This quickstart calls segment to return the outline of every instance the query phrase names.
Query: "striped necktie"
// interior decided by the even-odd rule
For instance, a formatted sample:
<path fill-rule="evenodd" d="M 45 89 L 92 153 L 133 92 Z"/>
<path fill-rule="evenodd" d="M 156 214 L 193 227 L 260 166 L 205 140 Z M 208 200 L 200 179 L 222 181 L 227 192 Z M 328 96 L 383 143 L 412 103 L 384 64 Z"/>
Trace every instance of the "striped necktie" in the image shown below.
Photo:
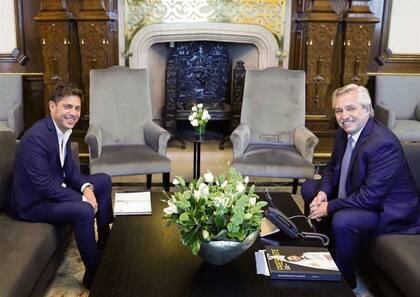
<path fill-rule="evenodd" d="M 340 177 L 339 185 L 338 198 L 347 198 L 346 185 L 347 178 L 348 174 L 348 171 L 352 153 L 353 147 L 353 138 L 349 136 L 345 152 L 342 159 Z"/>

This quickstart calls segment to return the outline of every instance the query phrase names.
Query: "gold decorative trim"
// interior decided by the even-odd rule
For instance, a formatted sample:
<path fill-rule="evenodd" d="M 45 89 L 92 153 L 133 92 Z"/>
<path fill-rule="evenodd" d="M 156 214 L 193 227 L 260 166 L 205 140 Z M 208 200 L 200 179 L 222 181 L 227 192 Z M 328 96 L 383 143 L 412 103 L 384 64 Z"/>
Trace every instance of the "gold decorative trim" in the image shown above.
<path fill-rule="evenodd" d="M 331 158 L 331 154 L 333 153 L 328 152 L 330 153 L 322 152 L 315 152 L 314 154 L 314 158 Z"/>
<path fill-rule="evenodd" d="M 305 115 L 305 119 L 311 121 L 328 121 L 328 117 L 325 115 Z"/>
<path fill-rule="evenodd" d="M 286 0 L 238 0 L 234 1 L 230 0 L 173 0 L 169 1 L 157 0 L 125 0 L 125 52 L 127 52 L 131 42 L 136 33 L 142 28 L 148 25 L 161 23 L 198 22 L 249 24 L 261 25 L 273 33 L 278 43 L 280 49 L 283 51 L 286 13 Z M 283 56 L 283 52 L 278 55 Z"/>

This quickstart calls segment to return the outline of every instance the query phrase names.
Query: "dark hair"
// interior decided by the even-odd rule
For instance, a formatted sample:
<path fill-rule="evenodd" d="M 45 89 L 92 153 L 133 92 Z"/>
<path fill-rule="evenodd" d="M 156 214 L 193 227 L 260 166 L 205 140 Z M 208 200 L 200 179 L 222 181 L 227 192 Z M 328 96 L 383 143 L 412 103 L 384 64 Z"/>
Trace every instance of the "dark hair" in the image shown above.
<path fill-rule="evenodd" d="M 54 89 L 50 100 L 54 102 L 54 103 L 58 103 L 60 101 L 65 97 L 70 96 L 78 96 L 82 102 L 83 98 L 83 94 L 82 90 L 78 88 L 75 84 L 69 83 L 59 83 Z"/>

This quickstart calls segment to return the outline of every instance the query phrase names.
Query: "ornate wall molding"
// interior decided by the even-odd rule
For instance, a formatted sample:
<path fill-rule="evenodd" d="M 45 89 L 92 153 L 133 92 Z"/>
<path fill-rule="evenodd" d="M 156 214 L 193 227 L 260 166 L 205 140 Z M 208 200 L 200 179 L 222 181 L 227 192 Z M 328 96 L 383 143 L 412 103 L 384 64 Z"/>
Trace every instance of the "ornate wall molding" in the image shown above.
<path fill-rule="evenodd" d="M 149 50 L 155 43 L 165 43 L 185 41 L 214 41 L 250 44 L 255 45 L 258 50 L 259 55 L 257 68 L 260 69 L 272 66 L 278 66 L 279 62 L 279 49 L 278 44 L 272 33 L 263 27 L 256 25 L 212 23 L 174 23 L 170 24 L 156 24 L 147 26 L 140 30 L 134 37 L 130 46 L 130 52 L 129 65 L 133 68 L 144 68 L 149 66 L 148 61 Z"/>

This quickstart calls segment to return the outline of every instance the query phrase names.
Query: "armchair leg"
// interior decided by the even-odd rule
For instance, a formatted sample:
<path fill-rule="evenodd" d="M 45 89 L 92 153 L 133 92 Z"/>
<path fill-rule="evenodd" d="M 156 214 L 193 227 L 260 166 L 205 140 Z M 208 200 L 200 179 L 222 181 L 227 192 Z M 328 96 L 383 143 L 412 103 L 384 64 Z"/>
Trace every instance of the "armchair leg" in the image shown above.
<path fill-rule="evenodd" d="M 292 190 L 292 194 L 296 194 L 297 192 L 298 185 L 299 181 L 299 179 L 293 179 Z"/>
<path fill-rule="evenodd" d="M 162 176 L 163 183 L 164 189 L 167 193 L 170 189 L 170 174 L 168 171 L 167 173 L 163 173 Z"/>
<path fill-rule="evenodd" d="M 148 174 L 146 175 L 147 177 L 147 181 L 146 183 L 147 189 L 151 189 L 152 181 L 152 174 Z"/>

